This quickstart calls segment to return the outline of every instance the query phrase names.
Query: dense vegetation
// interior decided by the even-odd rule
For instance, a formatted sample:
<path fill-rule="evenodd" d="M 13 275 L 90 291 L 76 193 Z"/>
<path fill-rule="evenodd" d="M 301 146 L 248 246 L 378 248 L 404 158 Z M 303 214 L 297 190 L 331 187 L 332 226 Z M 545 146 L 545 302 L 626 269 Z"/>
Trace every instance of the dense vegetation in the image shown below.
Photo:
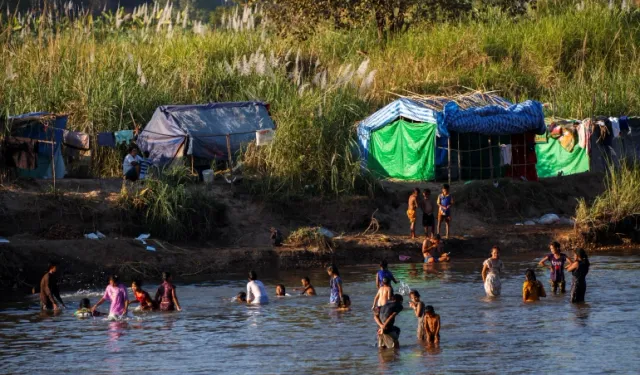
<path fill-rule="evenodd" d="M 502 7 L 485 7 L 460 17 L 412 17 L 411 25 L 380 39 L 374 15 L 346 25 L 320 19 L 305 33 L 281 33 L 282 27 L 264 15 L 268 8 L 232 8 L 211 18 L 217 23 L 196 22 L 188 12 L 150 5 L 130 14 L 120 11 L 97 17 L 62 7 L 45 14 L 2 15 L 0 19 L 1 66 L 0 107 L 6 115 L 42 110 L 71 113 L 70 127 L 91 133 L 133 127 L 133 123 L 145 125 L 156 107 L 163 104 L 256 99 L 270 102 L 278 130 L 277 142 L 266 148 L 251 150 L 243 157 L 266 192 L 290 193 L 305 190 L 319 194 L 351 192 L 365 188 L 354 148 L 355 123 L 402 93 L 447 94 L 473 89 L 496 90 L 511 100 L 530 98 L 551 103 L 555 115 L 580 118 L 593 114 L 635 114 L 640 106 L 640 13 L 634 8 L 610 6 L 608 1 L 540 1 L 516 14 Z M 94 155 L 93 170 L 96 175 L 114 175 L 119 172 L 120 155 L 102 149 Z"/>

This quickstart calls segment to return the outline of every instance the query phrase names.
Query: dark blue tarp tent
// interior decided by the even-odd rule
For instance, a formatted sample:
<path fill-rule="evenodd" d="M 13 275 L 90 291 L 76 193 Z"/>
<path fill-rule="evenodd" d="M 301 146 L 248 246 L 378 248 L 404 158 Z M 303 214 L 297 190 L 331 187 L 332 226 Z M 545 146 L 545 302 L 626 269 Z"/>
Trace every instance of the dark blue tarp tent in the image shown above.
<path fill-rule="evenodd" d="M 187 155 L 210 160 L 227 158 L 227 134 L 230 138 L 231 152 L 235 154 L 242 145 L 255 140 L 256 131 L 276 128 L 267 110 L 267 104 L 260 102 L 231 102 L 229 103 L 213 103 L 198 105 L 180 105 L 162 106 L 157 108 L 150 121 L 138 137 L 137 143 L 142 151 L 149 151 L 152 162 L 157 165 L 163 165 L 171 162 L 176 158 Z"/>
<path fill-rule="evenodd" d="M 57 115 L 46 112 L 39 112 L 20 115 L 7 118 L 11 126 L 11 136 L 38 140 L 37 149 L 37 166 L 35 170 L 22 169 L 18 168 L 18 175 L 22 177 L 27 177 L 49 179 L 54 177 L 53 173 L 55 169 L 55 178 L 63 178 L 66 173 L 64 161 L 62 155 L 61 148 L 63 141 L 63 133 L 66 128 L 68 117 L 65 115 Z"/>

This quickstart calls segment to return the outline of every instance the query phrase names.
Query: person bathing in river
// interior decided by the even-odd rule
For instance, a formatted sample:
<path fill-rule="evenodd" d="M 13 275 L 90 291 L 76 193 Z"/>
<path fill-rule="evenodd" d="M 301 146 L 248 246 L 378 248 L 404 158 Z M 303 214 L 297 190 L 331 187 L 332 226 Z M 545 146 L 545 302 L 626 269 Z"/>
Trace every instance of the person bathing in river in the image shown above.
<path fill-rule="evenodd" d="M 247 301 L 247 296 L 246 292 L 240 292 L 236 295 L 235 300 L 236 302 L 241 303 L 246 303 Z"/>
<path fill-rule="evenodd" d="M 402 301 L 403 303 L 403 297 L 399 294 L 395 294 L 389 302 L 380 308 L 380 310 L 374 314 L 374 319 L 378 327 L 377 335 L 378 339 L 378 346 L 381 348 L 399 348 L 399 337 L 401 330 L 395 326 L 395 319 L 399 313 L 403 310 Z"/>
<path fill-rule="evenodd" d="M 351 310 L 350 305 L 351 307 L 351 301 L 349 296 L 345 294 L 344 294 L 341 300 L 338 304 L 337 309 L 339 311 L 347 311 Z"/>
<path fill-rule="evenodd" d="M 388 264 L 387 260 L 382 260 L 380 263 L 380 269 L 377 273 L 376 278 L 376 287 L 377 289 L 381 287 L 383 283 L 382 282 L 385 277 L 394 283 L 397 283 L 397 281 L 393 275 L 388 269 Z"/>
<path fill-rule="evenodd" d="M 85 318 L 96 317 L 101 315 L 101 312 L 97 311 L 92 311 L 91 308 L 90 300 L 87 298 L 83 298 L 80 303 L 78 309 L 75 313 L 74 311 L 74 316 L 84 319 Z"/>
<path fill-rule="evenodd" d="M 338 269 L 336 265 L 332 265 L 327 268 L 327 272 L 330 277 L 330 303 L 337 306 L 342 299 L 343 295 L 342 280 Z"/>
<path fill-rule="evenodd" d="M 438 213 L 437 234 L 441 234 L 441 225 L 443 221 L 445 223 L 446 233 L 445 238 L 449 238 L 450 227 L 451 219 L 451 208 L 454 202 L 453 198 L 449 192 L 450 188 L 448 184 L 444 184 L 442 188 L 442 193 L 438 197 L 437 201 L 438 209 Z"/>
<path fill-rule="evenodd" d="M 425 237 L 429 238 L 430 234 L 435 233 L 434 205 L 434 204 L 431 198 L 431 192 L 428 188 L 423 190 L 423 198 L 421 204 L 422 209 L 423 213 L 422 218 L 422 224 L 424 228 Z"/>
<path fill-rule="evenodd" d="M 523 297 L 523 302 L 530 302 L 539 301 L 540 297 L 546 297 L 546 293 L 542 283 L 536 280 L 536 276 L 534 271 L 532 269 L 528 269 L 525 274 L 525 280 L 522 291 Z"/>
<path fill-rule="evenodd" d="M 415 224 L 417 217 L 418 200 L 420 192 L 419 188 L 414 188 L 408 200 L 408 204 L 407 215 L 410 222 L 410 238 L 413 239 L 415 238 Z"/>
<path fill-rule="evenodd" d="M 590 264 L 586 251 L 580 248 L 575 251 L 575 257 L 574 262 L 567 266 L 567 270 L 571 272 L 573 276 L 571 294 L 571 303 L 584 303 L 587 284 L 586 286 L 586 276 L 589 272 Z"/>
<path fill-rule="evenodd" d="M 144 291 L 142 288 L 142 282 L 139 280 L 134 280 L 132 283 L 131 288 L 133 292 L 135 299 L 130 301 L 129 300 L 129 305 L 136 303 L 139 303 L 139 307 L 136 308 L 136 310 L 141 311 L 150 311 L 157 308 L 157 306 L 154 302 L 150 296 L 148 292 Z"/>
<path fill-rule="evenodd" d="M 258 278 L 256 272 L 252 270 L 249 273 L 247 287 L 247 303 L 252 304 L 266 304 L 269 302 L 265 286 Z"/>
<path fill-rule="evenodd" d="M 500 275 L 504 268 L 503 262 L 500 259 L 500 250 L 498 246 L 493 246 L 491 253 L 491 257 L 483 262 L 482 277 L 484 284 L 484 286 L 487 296 L 494 297 L 501 295 L 501 284 Z"/>
<path fill-rule="evenodd" d="M 162 275 L 163 282 L 158 288 L 155 297 L 155 302 L 159 307 L 160 311 L 181 311 L 181 308 L 178 299 L 175 286 L 172 282 L 172 275 L 168 272 L 163 272 Z"/>
<path fill-rule="evenodd" d="M 390 285 L 390 281 L 386 276 L 383 280 L 382 285 L 378 290 L 374 299 L 373 303 L 372 310 L 377 311 L 381 307 L 385 305 L 388 301 L 392 300 L 393 290 Z"/>
<path fill-rule="evenodd" d="M 313 296 L 317 295 L 316 294 L 315 288 L 311 285 L 309 277 L 305 277 L 301 279 L 302 288 L 296 288 L 293 290 L 297 291 L 301 291 L 301 295 Z"/>
<path fill-rule="evenodd" d="M 428 238 L 423 241 L 422 251 L 424 258 L 424 263 L 429 263 L 448 262 L 450 259 L 448 254 L 444 252 L 444 244 L 442 243 L 440 235 L 437 234 L 431 238 Z"/>
<path fill-rule="evenodd" d="M 539 266 L 544 266 L 547 261 L 550 263 L 550 282 L 553 293 L 556 294 L 559 289 L 561 293 L 565 293 L 565 288 L 566 284 L 564 274 L 565 263 L 571 265 L 572 261 L 563 253 L 560 250 L 560 244 L 557 242 L 553 242 L 549 245 L 551 253 L 546 256 L 539 262 Z"/>
<path fill-rule="evenodd" d="M 58 286 L 57 274 L 58 264 L 54 262 L 50 262 L 48 266 L 48 270 L 41 279 L 40 286 L 40 302 L 42 310 L 59 310 L 60 306 L 66 307 L 61 298 Z"/>
<path fill-rule="evenodd" d="M 417 336 L 418 340 L 422 341 L 426 341 L 426 335 L 424 323 L 425 307 L 424 303 L 420 301 L 420 293 L 416 290 L 412 290 L 409 295 L 410 299 L 410 306 L 414 311 L 415 315 L 418 319 L 417 332 Z"/>
<path fill-rule="evenodd" d="M 126 287 L 118 281 L 118 276 L 112 274 L 109 278 L 109 284 L 106 288 L 103 297 L 90 309 L 94 313 L 98 307 L 106 301 L 110 301 L 110 307 L 108 319 L 111 320 L 115 320 L 123 318 L 127 314 L 129 302 L 128 299 L 128 295 Z"/>
<path fill-rule="evenodd" d="M 282 284 L 278 284 L 276 287 L 276 296 L 279 297 L 283 297 L 287 296 L 285 286 Z"/>
<path fill-rule="evenodd" d="M 440 336 L 439 334 L 440 330 L 440 316 L 435 313 L 434 307 L 429 305 L 425 307 L 424 327 L 425 331 L 426 341 L 428 343 L 439 344 Z"/>

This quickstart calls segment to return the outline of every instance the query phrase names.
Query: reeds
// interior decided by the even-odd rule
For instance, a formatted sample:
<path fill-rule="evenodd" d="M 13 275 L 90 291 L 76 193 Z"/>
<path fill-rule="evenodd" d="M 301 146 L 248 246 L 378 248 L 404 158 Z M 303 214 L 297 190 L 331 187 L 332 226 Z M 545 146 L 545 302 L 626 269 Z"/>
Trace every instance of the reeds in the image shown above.
<path fill-rule="evenodd" d="M 578 12 L 573 2 L 540 1 L 536 10 L 519 20 L 498 12 L 457 23 L 420 24 L 416 21 L 408 32 L 400 34 L 381 45 L 374 28 L 336 29 L 327 22 L 305 41 L 285 38 L 271 31 L 259 7 L 230 8 L 219 24 L 204 24 L 188 10 L 180 11 L 170 5 L 144 5 L 130 13 L 120 10 L 96 16 L 73 4 L 24 14 L 12 13 L 0 17 L 0 82 L 0 107 L 5 115 L 42 111 L 70 114 L 69 128 L 92 133 L 133 128 L 135 123 L 145 125 L 158 105 L 250 100 L 269 101 L 278 128 L 275 142 L 244 156 L 264 192 L 287 195 L 302 191 L 315 194 L 346 194 L 368 186 L 359 169 L 354 124 L 395 98 L 394 93 L 413 93 L 417 95 L 455 96 L 469 88 L 495 92 L 513 102 L 531 98 L 554 104 L 555 115 L 568 118 L 588 118 L 592 113 L 609 115 L 636 114 L 640 104 L 640 14 L 592 1 L 583 1 Z M 119 175 L 123 155 L 99 147 L 94 154 L 92 169 L 95 176 Z"/>

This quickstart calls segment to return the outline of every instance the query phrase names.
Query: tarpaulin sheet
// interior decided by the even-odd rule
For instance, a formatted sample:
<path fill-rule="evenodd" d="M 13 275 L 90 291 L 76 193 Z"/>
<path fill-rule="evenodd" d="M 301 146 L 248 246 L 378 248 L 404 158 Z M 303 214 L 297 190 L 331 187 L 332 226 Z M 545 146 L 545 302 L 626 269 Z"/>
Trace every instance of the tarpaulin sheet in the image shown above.
<path fill-rule="evenodd" d="M 572 152 L 568 152 L 561 144 L 558 140 L 549 137 L 547 143 L 539 143 L 535 145 L 537 159 L 536 168 L 539 178 L 557 177 L 560 171 L 564 175 L 570 175 L 589 171 L 589 156 L 585 149 L 575 146 Z"/>
<path fill-rule="evenodd" d="M 432 123 L 414 123 L 403 120 L 398 120 L 373 132 L 371 136 L 368 164 L 369 170 L 378 177 L 408 180 L 431 180 L 435 178 L 435 136 L 437 125 Z"/>
<path fill-rule="evenodd" d="M 510 106 L 506 108 L 496 105 L 472 108 L 464 110 L 460 108 L 456 102 L 450 102 L 445 105 L 443 116 L 443 120 L 448 132 L 471 133 L 478 133 L 488 135 L 499 135 L 520 134 L 529 132 L 533 132 L 537 134 L 543 134 L 546 130 L 542 105 L 538 102 L 529 100 L 522 103 Z"/>
<path fill-rule="evenodd" d="M 255 132 L 259 130 L 276 128 L 268 113 L 265 102 L 235 102 L 233 103 L 214 103 L 199 105 L 185 105 L 163 106 L 158 108 L 150 121 L 138 137 L 138 145 L 142 151 L 149 151 L 152 162 L 157 165 L 165 164 L 175 158 L 184 146 L 186 146 L 186 154 L 205 159 L 227 158 L 227 150 L 226 135 L 230 134 L 231 152 L 236 153 L 242 145 L 255 140 Z"/>

